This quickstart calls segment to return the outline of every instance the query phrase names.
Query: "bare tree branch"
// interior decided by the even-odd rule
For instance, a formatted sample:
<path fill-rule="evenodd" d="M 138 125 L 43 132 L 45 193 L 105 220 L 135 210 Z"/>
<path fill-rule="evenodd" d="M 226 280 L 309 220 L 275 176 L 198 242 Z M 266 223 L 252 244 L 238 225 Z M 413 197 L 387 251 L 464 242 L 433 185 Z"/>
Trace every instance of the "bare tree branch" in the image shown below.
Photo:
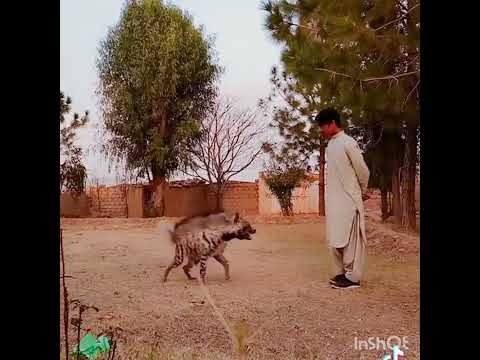
<path fill-rule="evenodd" d="M 260 137 L 267 127 L 257 124 L 257 114 L 247 109 L 237 109 L 231 100 L 219 100 L 207 117 L 201 123 L 202 136 L 194 144 L 191 150 L 191 159 L 189 168 L 181 171 L 187 175 L 206 181 L 210 184 L 217 183 L 218 189 L 222 190 L 226 181 L 245 170 L 252 164 L 262 151 Z"/>

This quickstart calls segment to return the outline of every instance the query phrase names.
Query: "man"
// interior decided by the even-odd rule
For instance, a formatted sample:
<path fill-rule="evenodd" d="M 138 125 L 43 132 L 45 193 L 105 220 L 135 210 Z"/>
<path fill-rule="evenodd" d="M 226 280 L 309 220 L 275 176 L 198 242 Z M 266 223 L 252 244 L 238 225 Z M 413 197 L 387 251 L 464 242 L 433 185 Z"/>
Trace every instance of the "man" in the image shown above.
<path fill-rule="evenodd" d="M 329 140 L 326 152 L 327 167 L 326 192 L 326 237 L 331 250 L 335 275 L 330 282 L 334 288 L 355 288 L 360 286 L 360 281 L 363 275 L 365 258 L 366 239 L 363 201 L 367 198 L 366 192 L 370 173 L 357 142 L 342 131 L 339 113 L 330 107 L 319 112 L 315 119 L 324 134 Z"/>

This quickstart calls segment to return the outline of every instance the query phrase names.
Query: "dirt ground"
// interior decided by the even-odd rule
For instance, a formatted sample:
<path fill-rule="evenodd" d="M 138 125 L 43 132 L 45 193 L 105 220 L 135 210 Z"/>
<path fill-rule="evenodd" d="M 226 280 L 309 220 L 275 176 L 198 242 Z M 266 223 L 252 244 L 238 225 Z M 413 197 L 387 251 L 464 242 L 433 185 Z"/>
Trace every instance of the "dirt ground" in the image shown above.
<path fill-rule="evenodd" d="M 243 319 L 251 330 L 261 329 L 250 345 L 250 357 L 263 359 L 378 359 L 391 350 L 355 350 L 355 340 L 366 340 L 372 337 L 385 340 L 390 336 L 406 336 L 408 349 L 404 349 L 405 359 L 419 359 L 419 270 L 418 235 L 398 236 L 385 225 L 379 225 L 372 217 L 366 225 L 370 235 L 366 275 L 361 288 L 345 290 L 332 289 L 328 284 L 330 266 L 328 249 L 326 245 L 323 217 L 306 218 L 295 223 L 277 224 L 267 221 L 253 220 L 257 233 L 252 241 L 231 241 L 225 253 L 230 262 L 232 279 L 225 281 L 222 266 L 215 261 L 209 261 L 207 271 L 207 287 L 216 304 L 227 320 L 234 324 Z M 231 357 L 232 349 L 228 334 L 204 296 L 197 281 L 188 281 L 180 267 L 171 272 L 167 283 L 160 282 L 165 268 L 173 258 L 174 248 L 158 229 L 158 219 L 62 219 L 67 274 L 74 277 L 66 279 L 70 297 L 99 307 L 99 312 L 86 312 L 84 327 L 97 333 L 109 326 L 121 326 L 125 338 L 118 346 L 119 359 L 147 359 L 150 351 L 159 354 L 172 350 L 188 353 L 207 354 L 204 358 Z M 383 244 L 389 241 L 392 245 L 387 250 Z M 194 268 L 192 274 L 198 273 L 198 268 Z"/>

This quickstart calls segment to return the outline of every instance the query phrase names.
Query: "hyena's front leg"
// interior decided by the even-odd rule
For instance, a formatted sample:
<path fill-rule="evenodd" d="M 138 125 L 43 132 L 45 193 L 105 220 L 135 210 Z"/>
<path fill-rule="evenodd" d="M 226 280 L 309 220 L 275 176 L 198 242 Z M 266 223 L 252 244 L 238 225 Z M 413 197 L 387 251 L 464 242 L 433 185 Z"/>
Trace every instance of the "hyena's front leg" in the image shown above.
<path fill-rule="evenodd" d="M 196 262 L 195 259 L 194 259 L 190 257 L 187 264 L 183 266 L 183 269 L 187 277 L 191 280 L 195 280 L 196 278 L 191 276 L 190 273 L 191 268 L 195 265 Z"/>
<path fill-rule="evenodd" d="M 177 244 L 176 246 L 175 253 L 175 257 L 173 262 L 169 265 L 165 271 L 163 279 L 163 282 L 166 282 L 169 273 L 173 268 L 177 267 L 183 263 L 184 256 L 184 252 L 182 246 Z"/>
<path fill-rule="evenodd" d="M 214 257 L 219 263 L 223 265 L 225 273 L 225 279 L 228 280 L 230 279 L 229 267 L 229 263 L 227 259 L 221 254 L 217 254 L 219 255 L 215 255 Z"/>
<path fill-rule="evenodd" d="M 206 256 L 202 256 L 200 260 L 200 275 L 203 283 L 205 283 L 206 269 L 206 264 L 208 257 Z"/>

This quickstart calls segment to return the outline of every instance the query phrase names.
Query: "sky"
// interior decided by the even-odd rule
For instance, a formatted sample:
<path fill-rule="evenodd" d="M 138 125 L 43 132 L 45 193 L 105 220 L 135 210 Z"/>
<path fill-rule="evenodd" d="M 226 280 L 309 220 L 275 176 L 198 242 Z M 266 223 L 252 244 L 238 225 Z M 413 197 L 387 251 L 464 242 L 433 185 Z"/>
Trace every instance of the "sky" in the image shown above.
<path fill-rule="evenodd" d="M 255 109 L 259 98 L 268 96 L 270 89 L 269 77 L 272 66 L 280 62 L 280 48 L 263 28 L 264 13 L 260 9 L 260 0 L 179 0 L 170 2 L 189 12 L 193 17 L 195 25 L 203 25 L 206 33 L 216 37 L 216 48 L 220 64 L 226 69 L 219 83 L 221 95 L 232 98 L 241 106 Z M 84 157 L 90 183 L 97 180 L 101 183 L 110 184 L 116 181 L 115 172 L 109 170 L 108 164 L 96 147 L 96 126 L 102 120 L 95 91 L 98 80 L 95 63 L 100 40 L 104 38 L 109 27 L 115 24 L 119 19 L 124 0 L 60 0 L 60 89 L 73 100 L 72 111 L 82 113 L 88 109 L 90 113 L 90 122 L 87 128 L 79 131 L 78 142 L 85 151 Z M 264 162 L 258 161 L 253 167 L 236 177 L 239 180 L 255 180 Z"/>

